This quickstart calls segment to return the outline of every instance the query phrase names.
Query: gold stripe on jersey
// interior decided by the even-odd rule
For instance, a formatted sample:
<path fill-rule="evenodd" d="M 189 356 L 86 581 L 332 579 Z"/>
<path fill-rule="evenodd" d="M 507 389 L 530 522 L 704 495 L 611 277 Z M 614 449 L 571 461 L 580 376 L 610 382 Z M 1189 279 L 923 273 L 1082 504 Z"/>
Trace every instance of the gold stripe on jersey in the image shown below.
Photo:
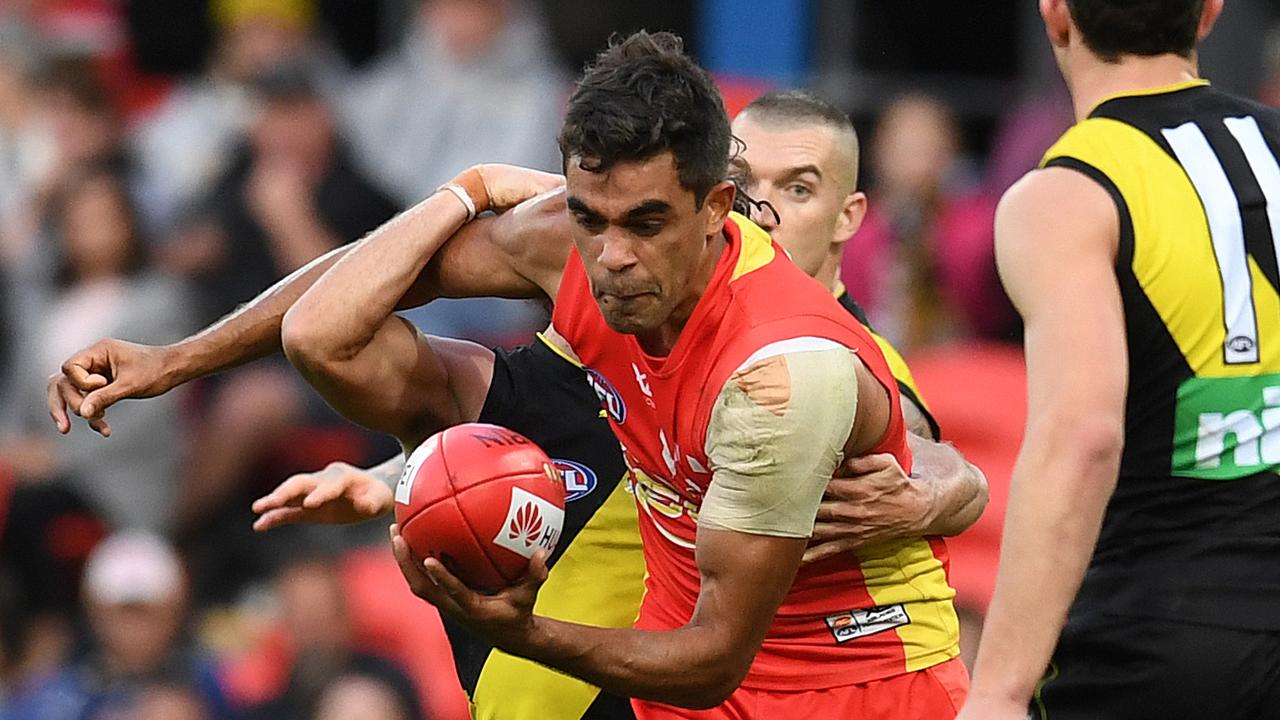
<path fill-rule="evenodd" d="M 910 389 L 920 403 L 922 410 L 929 410 L 920 392 L 915 379 L 905 359 L 891 343 L 875 331 L 871 331 L 871 335 L 881 350 L 892 374 L 900 383 Z"/>
<path fill-rule="evenodd" d="M 562 359 L 579 369 L 584 369 L 583 364 L 550 339 L 542 332 L 538 332 L 535 337 L 550 350 Z"/>
<path fill-rule="evenodd" d="M 740 232 L 741 240 L 741 247 L 738 260 L 730 279 L 735 280 L 766 265 L 773 260 L 775 253 L 771 238 L 768 233 L 744 216 L 735 212 L 731 212 L 728 219 L 735 223 Z"/>
<path fill-rule="evenodd" d="M 1189 365 L 1199 377 L 1237 377 L 1257 375 L 1260 368 L 1280 368 L 1280 342 L 1260 342 L 1261 364 L 1226 364 L 1223 348 L 1226 338 L 1222 284 L 1201 200 L 1182 167 L 1147 134 L 1125 123 L 1107 118 L 1088 118 L 1071 129 L 1049 151 L 1045 158 L 1072 157 L 1094 167 L 1110 178 L 1127 203 L 1133 229 L 1133 257 L 1131 271 Z M 1280 300 L 1251 257 L 1248 257 L 1259 336 L 1280 339 Z"/>
<path fill-rule="evenodd" d="M 603 627 L 629 628 L 635 621 L 643 595 L 645 570 L 634 501 L 626 489 L 626 481 L 619 481 L 610 496 L 575 537 L 541 589 L 533 612 L 560 620 Z M 475 720 L 509 719 L 580 718 L 600 693 L 598 689 L 582 681 L 496 649 L 491 651 L 481 672 L 472 701 Z"/>
<path fill-rule="evenodd" d="M 856 552 L 867 591 L 877 607 L 902 606 L 911 621 L 897 629 L 903 648 L 907 672 L 923 669 L 957 656 L 959 652 L 959 623 L 952 601 L 956 592 L 948 583 L 943 563 L 936 557 L 929 542 L 921 538 L 885 542 Z"/>
<path fill-rule="evenodd" d="M 1160 95 L 1200 86 L 1209 86 L 1209 80 L 1198 78 L 1167 85 L 1147 88 L 1126 90 L 1106 96 L 1094 105 L 1094 111 L 1103 104 L 1112 100 L 1123 98 Z"/>

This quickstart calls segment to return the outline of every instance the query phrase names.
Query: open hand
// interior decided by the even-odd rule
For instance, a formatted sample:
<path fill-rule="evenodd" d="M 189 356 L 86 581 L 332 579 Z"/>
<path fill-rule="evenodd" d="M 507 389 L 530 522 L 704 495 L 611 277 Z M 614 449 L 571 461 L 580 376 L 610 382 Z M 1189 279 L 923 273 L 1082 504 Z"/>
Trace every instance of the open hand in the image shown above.
<path fill-rule="evenodd" d="M 253 526 L 254 530 L 261 532 L 292 523 L 335 524 L 347 524 L 361 522 L 381 516 L 392 510 L 394 500 L 392 490 L 371 472 L 342 462 L 334 462 L 317 472 L 296 474 L 285 480 L 270 493 L 254 502 L 251 509 L 259 515 Z"/>
<path fill-rule="evenodd" d="M 398 525 L 393 524 L 390 529 L 392 549 L 400 569 L 413 593 L 462 623 L 494 646 L 510 651 L 519 647 L 532 630 L 534 620 L 533 609 L 539 589 L 548 577 L 547 552 L 540 550 L 531 559 L 527 573 L 516 583 L 494 594 L 486 595 L 470 589 L 445 568 L 437 559 L 429 558 L 422 562 L 415 559 L 406 542 L 400 534 Z"/>

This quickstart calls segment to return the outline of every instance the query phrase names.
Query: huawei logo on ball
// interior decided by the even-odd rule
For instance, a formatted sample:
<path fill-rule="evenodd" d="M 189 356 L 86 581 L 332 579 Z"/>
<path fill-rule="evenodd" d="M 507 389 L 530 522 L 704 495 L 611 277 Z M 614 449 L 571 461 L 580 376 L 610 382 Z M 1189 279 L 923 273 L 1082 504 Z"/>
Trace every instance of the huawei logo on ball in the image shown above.
<path fill-rule="evenodd" d="M 519 487 L 513 487 L 506 515 L 493 538 L 493 543 L 529 559 L 540 549 L 554 552 L 564 525 L 564 509 L 547 500 Z"/>
<path fill-rule="evenodd" d="M 538 538 L 543 525 L 542 517 L 537 506 L 532 503 L 527 503 L 517 511 L 515 518 L 510 521 L 508 531 L 508 540 L 520 539 L 528 547 L 532 547 Z"/>

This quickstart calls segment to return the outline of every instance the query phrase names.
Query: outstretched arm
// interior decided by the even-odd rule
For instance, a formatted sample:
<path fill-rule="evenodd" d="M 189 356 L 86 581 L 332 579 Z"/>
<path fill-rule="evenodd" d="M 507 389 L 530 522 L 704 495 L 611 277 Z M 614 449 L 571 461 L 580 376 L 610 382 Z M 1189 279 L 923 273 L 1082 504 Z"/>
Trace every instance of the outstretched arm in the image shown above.
<path fill-rule="evenodd" d="M 287 311 L 322 275 L 353 248 L 355 243 L 336 249 L 304 266 L 232 313 L 188 339 L 168 346 L 145 346 L 107 338 L 73 355 L 48 380 L 48 410 L 59 432 L 68 433 L 71 427 L 69 411 L 86 418 L 92 428 L 105 435 L 111 431 L 104 417 L 106 410 L 121 399 L 153 397 L 194 379 L 229 369 L 279 351 L 282 319 Z M 537 294 L 551 287 L 550 273 L 537 274 L 536 268 L 553 267 L 556 256 L 567 252 L 567 235 L 556 237 L 549 231 L 557 223 L 555 202 L 529 203 L 538 210 L 527 212 L 522 208 L 466 224 L 397 300 L 397 308 L 420 305 L 435 297 L 480 296 L 502 291 Z M 495 189 L 501 201 L 530 196 L 551 183 L 543 173 L 502 168 L 507 174 L 490 171 L 490 181 L 505 187 Z M 538 282 L 523 286 L 516 267 L 531 268 Z M 541 244 L 527 242 L 532 237 L 548 241 Z"/>
<path fill-rule="evenodd" d="M 1128 364 L 1122 303 L 1114 269 L 1119 232 L 1118 210 L 1103 187 L 1069 169 L 1051 168 L 1034 172 L 1010 189 L 1001 203 L 996 220 L 997 259 L 1005 286 L 1024 319 L 1028 386 L 1028 419 L 1024 441 L 1013 474 L 996 588 L 979 649 L 972 689 L 962 716 L 969 718 L 1025 718 L 1027 705 L 1050 657 L 1095 547 L 1106 505 L 1115 487 L 1123 440 Z M 1058 217 L 1072 217 L 1072 223 L 1057 222 Z"/>
<path fill-rule="evenodd" d="M 295 303 L 280 326 L 285 354 L 305 378 L 337 410 L 353 422 L 397 436 L 406 447 L 413 447 L 434 430 L 463 421 L 469 406 L 477 410 L 484 397 L 462 397 L 448 378 L 472 378 L 465 388 L 486 386 L 492 366 L 492 354 L 471 344 L 422 336 L 408 321 L 393 315 L 397 303 L 423 274 L 438 250 L 468 221 L 468 206 L 452 193 L 443 189 L 359 242 Z M 452 275 L 453 287 L 486 285 L 486 293 L 519 297 L 555 291 L 568 249 L 561 192 L 552 192 L 493 220 L 493 234 L 513 248 L 504 267 L 490 267 Z M 459 262 L 457 255 L 474 250 L 474 242 L 441 261 L 473 269 L 473 262 Z M 552 259 L 532 258 L 531 253 L 550 247 Z M 543 176 L 548 185 L 559 186 L 558 176 Z"/>
<path fill-rule="evenodd" d="M 380 365 L 381 371 L 350 376 L 342 394 L 335 391 L 330 380 L 329 398 L 352 419 L 397 436 L 407 453 L 429 435 L 453 424 L 475 421 L 479 416 L 492 381 L 494 356 L 490 349 L 465 341 L 413 334 L 415 348 L 406 361 L 399 361 L 394 339 L 376 351 L 390 355 Z M 367 521 L 384 515 L 393 510 L 393 489 L 406 462 L 403 452 L 367 470 L 337 461 L 319 471 L 295 474 L 252 504 L 253 511 L 259 515 L 253 527 L 259 532 L 294 523 L 345 524 Z M 387 321 L 398 324 L 398 318 Z"/>

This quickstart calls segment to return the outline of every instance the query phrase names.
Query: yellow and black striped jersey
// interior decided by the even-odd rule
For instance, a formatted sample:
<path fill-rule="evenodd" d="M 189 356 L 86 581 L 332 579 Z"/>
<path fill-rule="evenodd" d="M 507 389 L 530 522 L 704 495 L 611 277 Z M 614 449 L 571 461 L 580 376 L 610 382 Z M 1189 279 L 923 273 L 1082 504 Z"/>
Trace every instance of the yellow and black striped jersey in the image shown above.
<path fill-rule="evenodd" d="M 893 345 L 870 325 L 865 311 L 850 295 L 842 285 L 836 292 L 836 300 L 866 328 L 871 332 L 873 338 L 882 352 L 897 382 L 900 394 L 914 405 L 928 424 L 934 441 L 942 440 L 940 426 L 932 415 L 921 395 L 913 375 L 905 359 Z"/>
<path fill-rule="evenodd" d="M 1065 134 L 1048 152 L 1042 165 L 1075 169 L 1101 184 L 1113 198 L 1121 219 L 1116 271 L 1125 313 L 1129 368 L 1125 439 L 1118 484 L 1077 607 L 1247 627 L 1280 628 L 1280 379 L 1280 112 L 1215 90 L 1202 80 L 1108 98 Z"/>
<path fill-rule="evenodd" d="M 527 436 L 548 452 L 564 477 L 567 490 L 563 534 L 549 562 L 550 573 L 537 598 L 534 612 L 561 620 L 606 627 L 632 627 L 643 596 L 644 562 L 634 502 L 622 481 L 627 471 L 619 446 L 606 419 L 600 416 L 598 399 L 579 366 L 541 338 L 528 346 L 495 353 L 495 368 L 479 421 L 503 425 Z M 628 699 L 609 695 L 582 681 L 495 649 L 444 616 L 460 680 L 470 699 L 476 720 L 531 720 L 545 718 L 616 720 L 634 717 Z"/>

